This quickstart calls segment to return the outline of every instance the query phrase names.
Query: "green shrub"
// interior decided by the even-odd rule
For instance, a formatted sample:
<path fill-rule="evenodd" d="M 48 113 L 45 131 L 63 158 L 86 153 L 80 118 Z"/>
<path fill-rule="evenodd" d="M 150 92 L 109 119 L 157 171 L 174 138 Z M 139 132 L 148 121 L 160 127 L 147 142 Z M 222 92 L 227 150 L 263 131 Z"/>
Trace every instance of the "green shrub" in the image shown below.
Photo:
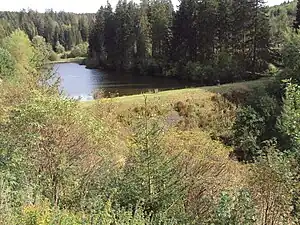
<path fill-rule="evenodd" d="M 33 58 L 33 62 L 36 66 L 38 68 L 42 68 L 48 60 L 49 59 L 52 52 L 52 48 L 50 44 L 46 43 L 46 39 L 40 36 L 35 36 L 32 41 L 33 46 L 35 49 L 35 53 Z"/>
<path fill-rule="evenodd" d="M 66 53 L 61 54 L 60 58 L 65 59 L 67 59 L 69 55 L 67 54 L 69 53 L 64 52 Z"/>
<path fill-rule="evenodd" d="M 282 114 L 278 121 L 278 126 L 281 132 L 282 136 L 282 142 L 284 142 L 285 149 L 294 152 L 300 156 L 300 150 L 299 152 L 300 146 L 300 86 L 295 84 L 288 83 L 286 88 L 284 101 L 283 102 L 283 107 Z"/>
<path fill-rule="evenodd" d="M 16 64 L 14 59 L 12 57 L 8 51 L 0 47 L 0 78 L 12 76 L 15 72 L 15 68 Z"/>
<path fill-rule="evenodd" d="M 236 121 L 234 125 L 234 140 L 237 154 L 240 159 L 248 161 L 252 161 L 261 154 L 260 143 L 260 137 L 264 131 L 265 123 L 264 118 L 255 111 L 251 106 L 246 106 L 242 110 L 238 112 Z"/>
<path fill-rule="evenodd" d="M 51 61 L 55 61 L 59 60 L 59 58 L 57 54 L 53 51 L 52 50 L 49 56 L 49 60 Z"/>
<path fill-rule="evenodd" d="M 292 210 L 295 214 L 299 213 L 299 209 L 296 208 L 300 206 L 296 204 L 295 195 L 299 190 L 299 183 L 295 168 L 295 158 L 293 154 L 285 154 L 276 148 L 276 142 L 269 141 L 263 149 L 265 154 L 257 159 L 256 163 L 251 165 L 251 170 L 252 172 L 249 177 L 248 185 L 252 194 L 252 198 L 258 210 L 257 211 L 257 224 L 297 224 L 299 222 L 293 223 L 294 220 Z"/>
<path fill-rule="evenodd" d="M 256 214 L 253 202 L 252 201 L 250 193 L 246 190 L 241 190 L 232 197 L 227 192 L 222 193 L 219 201 L 217 209 L 215 211 L 213 222 L 212 224 L 217 225 L 230 225 L 234 224 L 239 225 L 239 224 L 248 225 L 254 225 L 256 221 Z"/>
<path fill-rule="evenodd" d="M 216 72 L 213 65 L 211 64 L 204 64 L 197 62 L 192 62 L 190 61 L 186 64 L 185 69 L 185 77 L 188 79 L 196 81 L 200 81 L 203 84 L 215 84 L 217 80 L 216 73 Z"/>
<path fill-rule="evenodd" d="M 272 75 L 273 76 L 277 74 L 279 70 L 278 69 L 276 66 L 270 63 L 268 66 L 268 73 L 267 71 L 268 75 Z"/>
<path fill-rule="evenodd" d="M 102 89 L 97 89 L 99 90 L 95 90 L 93 94 L 93 97 L 96 101 L 96 99 L 100 99 L 105 97 L 105 91 Z"/>
<path fill-rule="evenodd" d="M 31 184 L 27 183 L 24 188 L 28 185 L 34 187 L 34 191 L 35 196 L 42 196 L 50 200 L 51 204 L 72 206 L 79 204 L 83 190 L 87 185 L 81 186 L 81 182 L 85 183 L 85 172 L 92 163 L 93 160 L 97 161 L 97 150 L 101 149 L 101 154 L 104 155 L 104 150 L 96 146 L 101 142 L 102 146 L 105 142 L 106 135 L 100 135 L 102 126 L 90 117 L 83 116 L 78 108 L 75 102 L 68 100 L 63 100 L 58 96 L 46 96 L 39 93 L 35 93 L 30 101 L 19 106 L 11 112 L 11 120 L 7 123 L 0 123 L 1 129 L 0 133 L 1 147 L 1 154 L 5 149 L 10 160 L 6 163 L 19 168 L 13 172 L 15 176 L 20 171 L 27 175 L 20 178 L 26 183 L 25 177 L 31 180 Z M 96 170 L 101 165 L 103 166 L 100 162 L 92 168 Z M 22 180 L 17 183 L 23 184 Z M 93 177 L 89 176 L 90 181 Z M 110 159 L 105 162 L 109 163 Z"/>
<path fill-rule="evenodd" d="M 244 160 L 248 161 L 252 161 L 262 154 L 262 147 L 264 146 L 264 142 L 275 138 L 279 138 L 279 134 L 276 128 L 276 124 L 277 118 L 280 114 L 280 105 L 276 98 L 267 94 L 265 91 L 261 91 L 257 90 L 254 95 L 249 95 L 246 104 L 247 105 L 238 112 L 236 120 L 233 128 L 234 132 L 234 139 L 236 150 L 239 156 Z M 259 94 L 260 96 L 259 98 L 255 97 Z"/>
<path fill-rule="evenodd" d="M 16 68 L 22 72 L 24 72 L 34 68 L 35 66 L 32 62 L 35 52 L 31 42 L 30 41 L 28 37 L 24 32 L 20 30 L 15 30 L 10 36 L 6 37 L 3 41 L 3 48 L 7 50 L 11 55 L 13 57 L 17 64 Z"/>
<path fill-rule="evenodd" d="M 70 58 L 82 57 L 86 57 L 87 56 L 88 48 L 88 43 L 84 42 L 86 43 L 82 43 L 72 48 L 72 49 L 69 55 Z"/>
<path fill-rule="evenodd" d="M 9 22 L 3 19 L 0 19 L 0 41 L 6 37 L 9 36 L 12 31 L 11 24 L 10 26 Z"/>
<path fill-rule="evenodd" d="M 61 54 L 65 52 L 65 50 L 64 46 L 59 43 L 59 42 L 58 40 L 55 46 L 55 51 L 59 54 Z"/>
<path fill-rule="evenodd" d="M 286 41 L 284 46 L 282 49 L 282 56 L 284 68 L 282 72 L 278 74 L 278 78 L 280 82 L 281 81 L 285 79 L 292 79 L 292 82 L 300 84 L 300 75 L 299 77 L 300 69 L 300 56 L 299 52 L 300 50 L 300 46 L 299 37 L 295 34 L 291 35 L 290 39 Z"/>
<path fill-rule="evenodd" d="M 140 204 L 146 215 L 150 215 L 155 220 L 159 220 L 161 212 L 165 214 L 166 218 L 180 218 L 184 222 L 183 203 L 186 192 L 180 172 L 176 165 L 178 157 L 167 154 L 160 141 L 163 135 L 163 131 L 157 120 L 147 113 L 147 105 L 142 110 L 141 120 L 139 120 L 135 127 L 135 132 L 131 144 L 130 152 L 125 164 L 123 173 L 117 184 L 117 190 L 116 201 L 122 207 L 128 208 Z"/>
<path fill-rule="evenodd" d="M 214 64 L 215 73 L 219 74 L 218 75 L 218 78 L 222 84 L 224 82 L 231 82 L 235 80 L 240 80 L 244 77 L 241 76 L 244 75 L 240 73 L 238 63 L 230 53 L 225 50 L 221 50 L 217 55 L 217 57 Z"/>

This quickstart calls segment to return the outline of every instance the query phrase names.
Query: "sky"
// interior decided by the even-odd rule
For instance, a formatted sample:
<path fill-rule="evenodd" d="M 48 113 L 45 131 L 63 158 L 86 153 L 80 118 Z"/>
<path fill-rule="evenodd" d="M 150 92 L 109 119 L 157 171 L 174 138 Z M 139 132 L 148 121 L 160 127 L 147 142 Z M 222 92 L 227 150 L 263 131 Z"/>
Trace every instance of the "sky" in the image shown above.
<path fill-rule="evenodd" d="M 62 11 L 80 13 L 95 13 L 99 9 L 101 5 L 105 5 L 107 0 L 1 0 L 0 7 L 0 11 L 19 11 L 22 9 L 28 9 L 28 8 L 39 11 L 39 12 L 43 12 L 47 9 L 52 9 L 55 11 Z M 276 5 L 285 1 L 283 0 L 266 0 L 268 5 Z M 118 0 L 110 0 L 111 5 L 114 7 Z M 179 0 L 172 0 L 174 5 L 174 6 L 178 5 Z M 139 2 L 139 0 L 134 1 Z"/>

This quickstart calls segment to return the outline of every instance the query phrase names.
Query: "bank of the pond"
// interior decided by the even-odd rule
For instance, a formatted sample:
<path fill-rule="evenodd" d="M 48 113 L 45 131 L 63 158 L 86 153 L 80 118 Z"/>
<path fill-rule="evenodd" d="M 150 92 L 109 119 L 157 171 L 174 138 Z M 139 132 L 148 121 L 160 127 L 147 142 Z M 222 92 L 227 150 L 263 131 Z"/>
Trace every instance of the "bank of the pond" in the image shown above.
<path fill-rule="evenodd" d="M 143 104 L 145 100 L 145 96 L 148 101 L 157 100 L 164 104 L 168 104 L 175 101 L 184 101 L 188 99 L 203 99 L 211 97 L 213 93 L 214 94 L 229 95 L 234 92 L 237 93 L 244 93 L 245 95 L 250 92 L 257 88 L 263 88 L 272 82 L 272 78 L 263 78 L 258 80 L 241 82 L 227 84 L 215 86 L 207 86 L 196 88 L 186 88 L 182 89 L 161 91 L 156 93 L 149 93 L 132 95 L 124 96 L 109 98 L 103 98 L 99 100 L 81 101 L 80 104 L 84 107 L 88 107 L 93 105 L 97 102 L 108 103 L 118 104 L 120 107 L 124 106 L 128 107 L 133 106 L 139 104 Z"/>
<path fill-rule="evenodd" d="M 84 57 L 75 57 L 77 58 L 72 58 L 60 59 L 56 61 L 49 61 L 48 64 L 54 64 L 69 63 L 74 63 L 83 64 L 86 58 Z"/>
<path fill-rule="evenodd" d="M 143 76 L 132 73 L 124 73 L 95 69 L 88 69 L 83 65 L 73 62 L 68 62 L 66 63 L 60 63 L 50 64 L 53 65 L 52 70 L 60 80 L 60 86 L 62 91 L 68 96 L 75 98 L 79 98 L 83 100 L 91 100 L 96 92 L 100 94 L 100 96 L 108 97 L 130 95 L 152 92 L 158 92 L 166 90 L 171 90 L 196 87 L 200 85 L 194 82 L 184 81 L 169 77 Z"/>

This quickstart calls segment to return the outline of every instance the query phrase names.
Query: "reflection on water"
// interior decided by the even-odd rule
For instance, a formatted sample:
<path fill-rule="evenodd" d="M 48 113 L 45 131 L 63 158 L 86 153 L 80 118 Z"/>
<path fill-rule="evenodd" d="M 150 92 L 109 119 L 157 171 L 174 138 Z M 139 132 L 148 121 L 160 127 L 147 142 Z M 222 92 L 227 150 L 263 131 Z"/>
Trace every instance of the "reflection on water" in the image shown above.
<path fill-rule="evenodd" d="M 142 76 L 130 74 L 119 74 L 111 72 L 106 72 L 95 69 L 86 69 L 85 66 L 74 63 L 63 63 L 59 64 L 55 64 L 53 68 L 55 73 L 61 80 L 60 89 L 68 96 L 75 98 L 79 98 L 83 100 L 92 100 L 94 91 L 101 89 L 103 90 L 105 95 L 109 96 L 111 92 L 121 96 L 124 95 L 138 94 L 146 92 L 150 90 L 158 89 L 159 90 L 165 90 L 183 88 L 192 86 L 192 84 L 190 83 L 163 77 Z"/>

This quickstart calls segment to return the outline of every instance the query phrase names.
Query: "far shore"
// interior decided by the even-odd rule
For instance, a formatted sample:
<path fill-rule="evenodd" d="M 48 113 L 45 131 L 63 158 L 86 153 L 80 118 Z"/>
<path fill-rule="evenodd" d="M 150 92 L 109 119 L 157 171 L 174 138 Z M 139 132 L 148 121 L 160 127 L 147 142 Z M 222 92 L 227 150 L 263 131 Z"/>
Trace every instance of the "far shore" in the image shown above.
<path fill-rule="evenodd" d="M 86 57 L 77 57 L 75 58 L 71 58 L 61 59 L 54 61 L 49 61 L 48 64 L 52 64 L 63 63 L 76 63 L 83 64 L 84 60 L 85 62 Z"/>

